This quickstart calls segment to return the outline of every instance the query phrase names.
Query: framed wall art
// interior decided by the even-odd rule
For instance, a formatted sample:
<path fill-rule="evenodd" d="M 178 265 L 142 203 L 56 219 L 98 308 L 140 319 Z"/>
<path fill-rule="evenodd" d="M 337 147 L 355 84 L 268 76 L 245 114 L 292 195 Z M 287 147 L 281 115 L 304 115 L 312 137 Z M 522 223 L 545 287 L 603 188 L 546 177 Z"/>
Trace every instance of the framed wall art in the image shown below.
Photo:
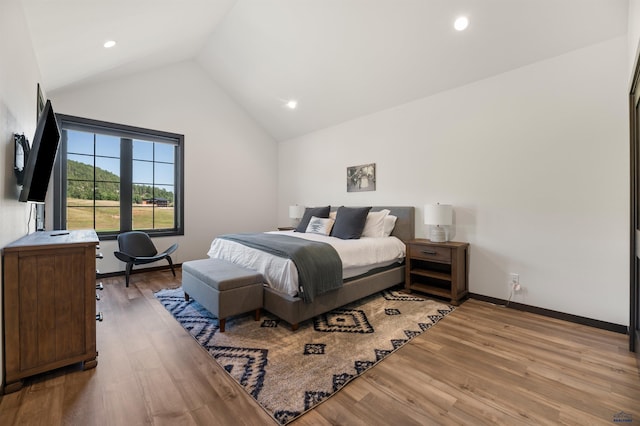
<path fill-rule="evenodd" d="M 374 162 L 369 164 L 347 167 L 347 192 L 351 192 L 376 191 L 376 166 Z"/>

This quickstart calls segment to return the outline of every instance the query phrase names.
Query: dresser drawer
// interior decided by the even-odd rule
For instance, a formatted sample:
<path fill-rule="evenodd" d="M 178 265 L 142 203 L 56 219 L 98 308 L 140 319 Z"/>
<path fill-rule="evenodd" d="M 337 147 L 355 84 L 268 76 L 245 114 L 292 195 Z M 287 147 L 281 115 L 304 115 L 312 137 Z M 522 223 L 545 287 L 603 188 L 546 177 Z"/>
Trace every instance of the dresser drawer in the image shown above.
<path fill-rule="evenodd" d="M 447 247 L 441 247 L 429 246 L 417 244 L 409 244 L 409 251 L 411 258 L 424 260 L 442 263 L 451 263 L 451 249 Z"/>

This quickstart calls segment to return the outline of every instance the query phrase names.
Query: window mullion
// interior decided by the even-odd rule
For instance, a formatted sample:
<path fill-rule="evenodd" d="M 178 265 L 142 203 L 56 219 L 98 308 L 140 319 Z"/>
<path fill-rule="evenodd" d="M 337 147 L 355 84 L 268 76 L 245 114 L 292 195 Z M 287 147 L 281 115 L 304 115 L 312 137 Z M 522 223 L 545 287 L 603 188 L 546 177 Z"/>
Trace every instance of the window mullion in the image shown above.
<path fill-rule="evenodd" d="M 174 225 L 177 231 L 181 234 L 184 232 L 184 206 L 183 202 L 184 190 L 184 153 L 183 138 L 178 146 L 180 147 L 174 151 L 174 163 L 176 168 L 174 174 Z"/>
<path fill-rule="evenodd" d="M 155 143 L 152 146 L 152 177 L 151 181 L 152 183 L 152 196 L 154 201 L 152 204 L 152 226 L 155 230 L 156 223 L 155 219 L 156 213 L 156 207 L 157 203 L 155 201 L 159 197 L 156 193 L 155 169 L 156 168 L 155 147 Z"/>
<path fill-rule="evenodd" d="M 121 141 L 120 166 L 120 230 L 124 232 L 132 230 L 132 204 L 133 196 L 132 192 L 133 170 L 133 144 L 132 139 L 122 138 Z"/>
<path fill-rule="evenodd" d="M 95 230 L 97 227 L 96 218 L 96 214 L 97 196 L 98 186 L 96 180 L 96 142 L 97 136 L 94 132 L 93 137 L 93 201 L 92 199 L 93 205 L 93 226 Z"/>

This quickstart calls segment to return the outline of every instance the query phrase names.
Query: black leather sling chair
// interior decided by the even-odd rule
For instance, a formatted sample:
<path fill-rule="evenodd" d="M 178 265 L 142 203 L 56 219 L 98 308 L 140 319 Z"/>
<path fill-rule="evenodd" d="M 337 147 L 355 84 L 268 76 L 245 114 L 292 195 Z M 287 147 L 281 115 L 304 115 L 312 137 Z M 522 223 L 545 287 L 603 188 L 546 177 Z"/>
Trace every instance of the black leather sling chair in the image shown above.
<path fill-rule="evenodd" d="M 129 287 L 129 277 L 133 266 L 155 262 L 163 259 L 167 259 L 174 277 L 176 276 L 172 260 L 170 256 L 178 247 L 177 242 L 163 252 L 159 253 L 151 239 L 146 233 L 139 231 L 130 231 L 118 235 L 117 239 L 118 243 L 119 251 L 115 251 L 114 254 L 118 259 L 126 263 L 126 269 L 125 273 L 126 281 L 126 287 Z"/>

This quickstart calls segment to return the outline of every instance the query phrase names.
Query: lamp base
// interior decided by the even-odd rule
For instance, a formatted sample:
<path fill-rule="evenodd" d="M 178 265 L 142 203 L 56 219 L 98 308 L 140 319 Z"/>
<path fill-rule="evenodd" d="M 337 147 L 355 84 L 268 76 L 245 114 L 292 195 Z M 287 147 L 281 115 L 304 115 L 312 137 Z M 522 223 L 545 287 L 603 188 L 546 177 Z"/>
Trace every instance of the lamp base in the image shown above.
<path fill-rule="evenodd" d="M 438 226 L 433 226 L 432 225 L 430 234 L 429 239 L 432 242 L 445 242 L 447 241 L 445 229 Z"/>

